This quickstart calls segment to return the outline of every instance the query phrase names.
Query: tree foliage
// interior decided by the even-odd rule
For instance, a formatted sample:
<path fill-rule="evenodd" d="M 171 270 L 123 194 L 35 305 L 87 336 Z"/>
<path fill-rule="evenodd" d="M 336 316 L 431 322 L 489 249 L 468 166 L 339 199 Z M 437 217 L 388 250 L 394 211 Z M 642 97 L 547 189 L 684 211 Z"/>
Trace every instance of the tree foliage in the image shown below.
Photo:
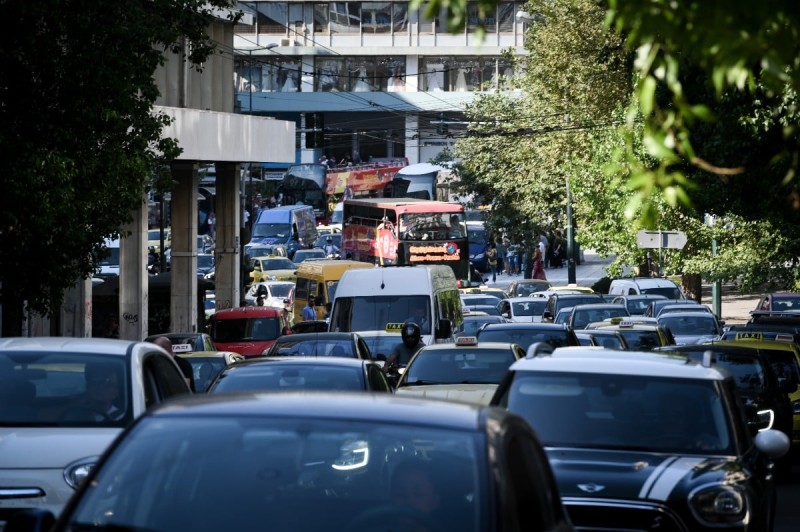
<path fill-rule="evenodd" d="M 104 237 L 114 236 L 140 204 L 157 164 L 180 153 L 173 139 L 162 138 L 161 132 L 168 119 L 152 112 L 158 93 L 153 74 L 165 61 L 165 53 L 185 50 L 188 59 L 197 69 L 215 50 L 215 44 L 206 32 L 216 7 L 230 7 L 230 0 L 169 0 L 126 2 L 0 2 L 0 17 L 17 25 L 21 30 L 5 32 L 0 42 L 4 76 L 0 84 L 0 146 L 4 155 L 5 175 L 0 214 L 0 279 L 2 283 L 3 335 L 20 334 L 23 301 L 32 310 L 48 315 L 59 308 L 65 290 L 94 271 Z"/>

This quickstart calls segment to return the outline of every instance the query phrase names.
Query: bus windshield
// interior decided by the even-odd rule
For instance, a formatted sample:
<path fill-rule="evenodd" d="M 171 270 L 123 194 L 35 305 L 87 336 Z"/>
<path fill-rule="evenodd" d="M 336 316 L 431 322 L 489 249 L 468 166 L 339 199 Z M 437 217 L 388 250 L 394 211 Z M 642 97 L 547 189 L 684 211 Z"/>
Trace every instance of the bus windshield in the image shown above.
<path fill-rule="evenodd" d="M 351 332 L 385 330 L 388 323 L 403 323 L 407 321 L 413 321 L 420 325 L 421 334 L 426 335 L 431 334 L 430 319 L 430 297 L 421 295 L 409 296 L 396 295 L 398 296 L 373 296 L 343 297 L 337 298 L 335 315 L 331 318 L 332 330 L 340 332 Z"/>
<path fill-rule="evenodd" d="M 467 234 L 464 213 L 445 214 L 439 213 L 407 213 L 400 215 L 400 239 L 415 240 L 441 240 L 453 238 L 465 238 Z"/>

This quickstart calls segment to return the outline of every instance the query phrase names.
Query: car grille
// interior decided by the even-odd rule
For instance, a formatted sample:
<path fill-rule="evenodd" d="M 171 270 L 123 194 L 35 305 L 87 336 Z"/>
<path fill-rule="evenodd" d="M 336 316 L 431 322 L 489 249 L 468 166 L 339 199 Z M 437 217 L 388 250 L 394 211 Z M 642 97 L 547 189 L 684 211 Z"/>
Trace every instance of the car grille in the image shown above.
<path fill-rule="evenodd" d="M 684 524 L 678 515 L 667 507 L 659 504 L 642 502 L 596 499 L 564 498 L 563 501 L 576 531 L 587 532 L 628 532 L 647 531 L 670 532 L 688 532 L 688 528 Z"/>

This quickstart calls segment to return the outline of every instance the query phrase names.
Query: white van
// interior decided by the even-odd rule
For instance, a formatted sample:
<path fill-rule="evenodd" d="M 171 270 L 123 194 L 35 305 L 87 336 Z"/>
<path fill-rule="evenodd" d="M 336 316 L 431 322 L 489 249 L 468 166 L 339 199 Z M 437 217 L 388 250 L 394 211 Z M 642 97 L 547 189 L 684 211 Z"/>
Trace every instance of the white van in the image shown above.
<path fill-rule="evenodd" d="M 120 264 L 120 239 L 105 239 L 104 246 L 108 254 L 98 262 L 99 267 L 98 271 L 95 272 L 94 277 L 103 279 L 107 279 L 119 276 Z"/>
<path fill-rule="evenodd" d="M 611 282 L 608 293 L 616 295 L 651 294 L 661 295 L 671 299 L 687 299 L 679 286 L 671 280 L 663 278 L 641 277 L 616 279 Z"/>
<path fill-rule="evenodd" d="M 363 269 L 350 269 L 343 273 L 335 293 L 330 320 L 330 330 L 337 332 L 381 331 L 399 330 L 403 322 L 414 321 L 420 325 L 423 341 L 427 345 L 437 342 L 451 342 L 453 330 L 462 324 L 462 307 L 453 269 L 445 265 L 382 267 Z"/>

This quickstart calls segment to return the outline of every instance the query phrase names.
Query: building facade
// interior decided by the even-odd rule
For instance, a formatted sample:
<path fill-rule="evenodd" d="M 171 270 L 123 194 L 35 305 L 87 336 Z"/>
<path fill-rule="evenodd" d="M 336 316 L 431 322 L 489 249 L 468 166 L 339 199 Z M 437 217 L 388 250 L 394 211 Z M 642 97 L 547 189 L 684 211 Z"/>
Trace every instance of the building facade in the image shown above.
<path fill-rule="evenodd" d="M 410 9 L 408 1 L 368 2 L 312 2 L 299 0 L 279 1 L 239 2 L 239 8 L 252 16 L 252 24 L 240 23 L 234 27 L 234 89 L 238 112 L 294 121 L 299 129 L 297 162 L 315 162 L 324 154 L 339 161 L 352 156 L 366 161 L 371 157 L 407 158 L 410 164 L 428 161 L 464 133 L 464 109 L 481 92 L 511 90 L 510 80 L 515 76 L 513 61 L 507 56 L 523 56 L 524 22 L 515 16 L 525 2 L 498 2 L 492 12 L 481 18 L 476 2 L 469 2 L 466 28 L 460 34 L 447 33 L 445 12 L 434 18 Z M 482 41 L 479 36 L 481 26 L 485 30 Z"/>

